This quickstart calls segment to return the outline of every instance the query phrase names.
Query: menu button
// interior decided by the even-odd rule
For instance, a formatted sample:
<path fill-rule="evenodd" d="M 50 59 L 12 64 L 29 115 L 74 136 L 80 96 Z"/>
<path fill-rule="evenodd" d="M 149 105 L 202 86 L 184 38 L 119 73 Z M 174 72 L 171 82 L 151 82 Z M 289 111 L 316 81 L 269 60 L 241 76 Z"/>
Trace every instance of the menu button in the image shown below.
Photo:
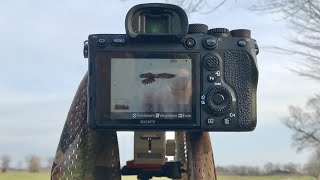
<path fill-rule="evenodd" d="M 112 44 L 115 45 L 124 45 L 126 43 L 126 39 L 124 38 L 115 38 L 112 40 Z"/>

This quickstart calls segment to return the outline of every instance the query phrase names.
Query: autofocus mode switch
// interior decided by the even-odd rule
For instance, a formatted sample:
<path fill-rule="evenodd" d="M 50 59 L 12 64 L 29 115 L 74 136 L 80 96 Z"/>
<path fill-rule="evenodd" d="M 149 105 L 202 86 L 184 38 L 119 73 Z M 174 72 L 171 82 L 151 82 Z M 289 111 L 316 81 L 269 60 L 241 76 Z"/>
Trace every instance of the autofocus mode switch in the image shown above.
<path fill-rule="evenodd" d="M 206 103 L 210 110 L 214 112 L 223 112 L 229 109 L 231 104 L 231 96 L 230 92 L 226 89 L 222 87 L 212 87 L 208 92 L 206 96 Z"/>
<path fill-rule="evenodd" d="M 210 36 L 204 39 L 203 40 L 203 46 L 207 49 L 213 49 L 217 47 L 217 45 L 218 41 L 216 37 Z"/>

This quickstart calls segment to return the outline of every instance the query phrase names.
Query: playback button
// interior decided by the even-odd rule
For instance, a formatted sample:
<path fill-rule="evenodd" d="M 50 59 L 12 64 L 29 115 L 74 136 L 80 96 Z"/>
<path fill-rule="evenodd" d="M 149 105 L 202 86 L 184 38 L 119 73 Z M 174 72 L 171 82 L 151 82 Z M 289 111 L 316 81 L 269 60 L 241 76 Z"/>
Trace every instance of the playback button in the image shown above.
<path fill-rule="evenodd" d="M 215 120 L 216 121 L 214 117 L 209 117 L 207 120 L 207 124 L 210 125 L 211 125 L 215 124 Z"/>

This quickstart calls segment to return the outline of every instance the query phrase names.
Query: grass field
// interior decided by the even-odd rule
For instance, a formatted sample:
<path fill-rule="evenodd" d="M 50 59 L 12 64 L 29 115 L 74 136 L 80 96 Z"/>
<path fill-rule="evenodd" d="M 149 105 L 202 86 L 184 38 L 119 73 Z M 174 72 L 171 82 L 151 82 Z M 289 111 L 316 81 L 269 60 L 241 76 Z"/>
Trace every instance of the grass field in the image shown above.
<path fill-rule="evenodd" d="M 49 180 L 49 173 L 36 173 L 18 172 L 8 172 L 6 173 L 0 173 L 0 180 Z M 310 177 L 296 177 L 278 176 L 269 176 L 253 177 L 249 177 L 229 176 L 221 176 L 217 178 L 219 179 L 217 180 L 314 180 Z M 122 180 L 136 180 L 136 177 L 132 176 L 134 177 L 123 177 Z M 153 180 L 169 180 L 166 178 L 153 178 Z"/>

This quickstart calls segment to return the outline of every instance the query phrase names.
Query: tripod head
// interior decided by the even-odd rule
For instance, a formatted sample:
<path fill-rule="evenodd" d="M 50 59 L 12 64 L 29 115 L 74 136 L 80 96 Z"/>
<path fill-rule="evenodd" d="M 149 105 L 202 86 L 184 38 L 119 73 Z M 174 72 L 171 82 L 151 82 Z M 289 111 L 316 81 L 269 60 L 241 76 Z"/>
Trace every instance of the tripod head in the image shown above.
<path fill-rule="evenodd" d="M 121 170 L 121 175 L 137 175 L 138 179 L 148 180 L 154 177 L 166 177 L 176 179 L 181 179 L 181 173 L 187 172 L 181 168 L 183 164 L 179 161 L 168 161 L 167 156 L 175 156 L 176 145 L 174 140 L 166 140 L 166 136 L 165 132 L 134 132 L 134 160 L 130 161 L 127 161 L 127 163 Z"/>

